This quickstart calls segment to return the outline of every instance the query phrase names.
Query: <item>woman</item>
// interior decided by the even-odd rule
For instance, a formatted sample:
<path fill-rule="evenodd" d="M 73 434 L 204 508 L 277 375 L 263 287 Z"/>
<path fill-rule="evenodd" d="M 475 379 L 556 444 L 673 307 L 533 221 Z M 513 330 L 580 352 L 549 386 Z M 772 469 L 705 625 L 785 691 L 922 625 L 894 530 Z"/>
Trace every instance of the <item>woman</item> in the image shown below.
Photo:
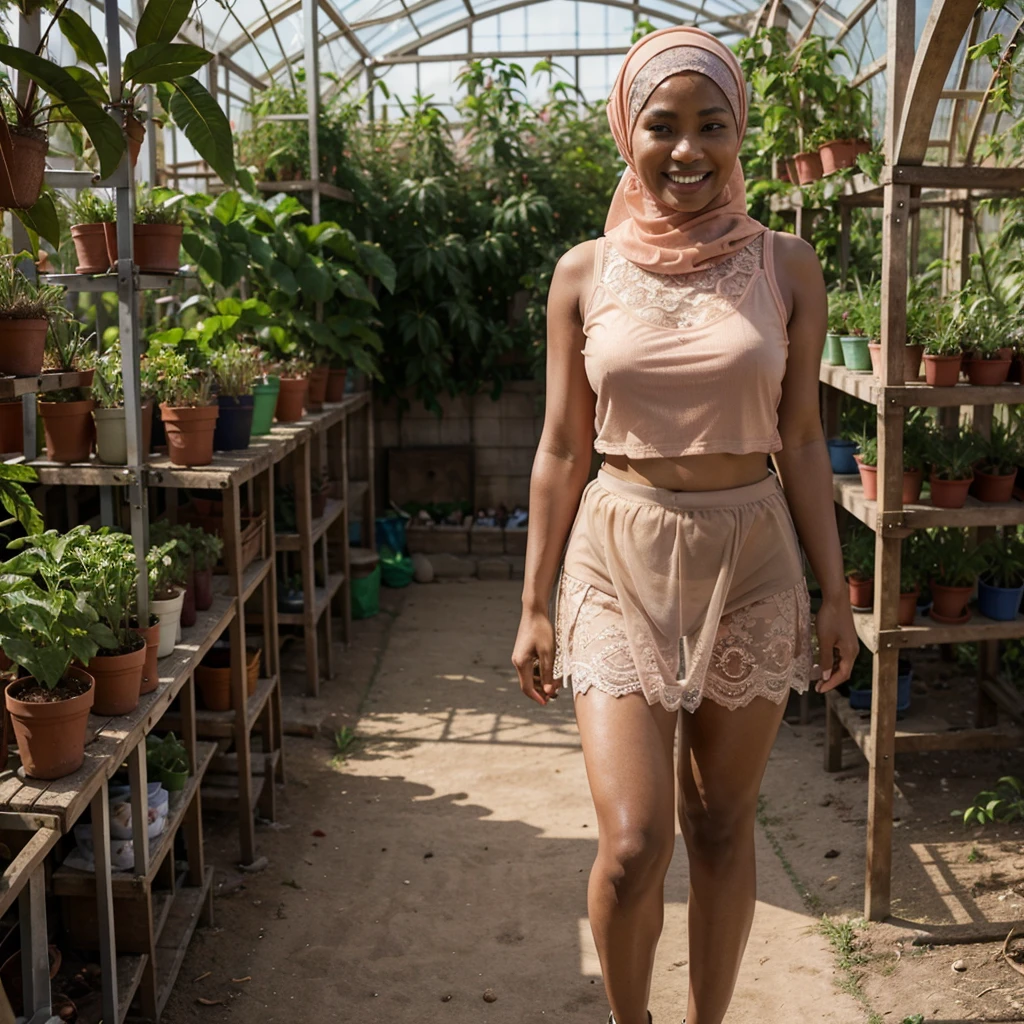
<path fill-rule="evenodd" d="M 570 677 L 588 777 L 599 821 L 599 844 L 588 892 L 589 915 L 612 1012 L 608 1024 L 646 1024 L 652 966 L 663 919 L 663 882 L 674 848 L 674 797 L 678 778 L 678 817 L 690 860 L 688 1024 L 721 1024 L 731 998 L 755 905 L 754 825 L 759 785 L 791 689 L 806 690 L 811 668 L 809 605 L 800 544 L 824 595 L 816 623 L 820 650 L 831 655 L 816 689 L 822 693 L 848 678 L 858 647 L 843 572 L 832 501 L 831 471 L 819 421 L 818 372 L 826 325 L 826 296 L 814 249 L 794 236 L 769 232 L 747 215 L 739 151 L 746 124 L 746 86 L 734 55 L 711 35 L 693 28 L 669 28 L 646 36 L 629 51 L 607 106 L 611 128 L 627 168 L 613 199 L 603 239 L 582 243 L 560 259 L 548 301 L 547 412 L 533 471 L 523 611 L 513 658 L 524 694 L 544 705 Z M 552 628 L 548 602 L 567 536 Z M 597 479 L 588 484 L 592 444 L 605 457 Z M 679 767 L 673 768 L 673 741 L 679 722 Z"/>

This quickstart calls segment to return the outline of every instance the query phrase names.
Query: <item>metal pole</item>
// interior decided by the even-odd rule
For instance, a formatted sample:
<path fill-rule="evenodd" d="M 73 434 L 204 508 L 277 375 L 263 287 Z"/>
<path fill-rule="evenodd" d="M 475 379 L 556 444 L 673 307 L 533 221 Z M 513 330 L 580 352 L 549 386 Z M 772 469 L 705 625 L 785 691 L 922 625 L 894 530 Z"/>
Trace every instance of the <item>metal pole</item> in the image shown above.
<path fill-rule="evenodd" d="M 320 223 L 320 195 L 319 190 L 320 174 L 318 140 L 318 128 L 320 104 L 319 47 L 318 24 L 318 0 L 302 0 L 304 38 L 305 84 L 306 84 L 310 167 L 310 177 L 312 184 L 312 220 L 314 224 Z"/>

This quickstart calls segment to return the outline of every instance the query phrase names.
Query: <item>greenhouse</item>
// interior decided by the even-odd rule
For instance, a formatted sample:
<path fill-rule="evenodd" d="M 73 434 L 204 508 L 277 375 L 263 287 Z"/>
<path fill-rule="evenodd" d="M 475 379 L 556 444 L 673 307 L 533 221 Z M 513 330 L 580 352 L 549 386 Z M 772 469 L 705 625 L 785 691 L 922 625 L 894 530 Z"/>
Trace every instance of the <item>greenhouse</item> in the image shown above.
<path fill-rule="evenodd" d="M 0 1024 L 229 1021 L 691 1023 L 1024 1021 L 1024 88 L 1024 5 L 999 0 L 0 0 L 0 663 L 5 693 L 0 792 Z"/>

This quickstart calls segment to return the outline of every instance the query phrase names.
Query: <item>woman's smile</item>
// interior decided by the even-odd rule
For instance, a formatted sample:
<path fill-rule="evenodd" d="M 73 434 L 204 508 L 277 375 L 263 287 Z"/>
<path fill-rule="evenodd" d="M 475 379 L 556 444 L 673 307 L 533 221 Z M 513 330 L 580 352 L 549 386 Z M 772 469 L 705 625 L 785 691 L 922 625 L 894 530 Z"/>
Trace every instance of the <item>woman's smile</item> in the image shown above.
<path fill-rule="evenodd" d="M 708 183 L 713 176 L 713 171 L 708 171 L 695 173 L 663 172 L 670 183 L 668 187 L 674 192 L 681 195 L 691 195 L 698 191 Z"/>

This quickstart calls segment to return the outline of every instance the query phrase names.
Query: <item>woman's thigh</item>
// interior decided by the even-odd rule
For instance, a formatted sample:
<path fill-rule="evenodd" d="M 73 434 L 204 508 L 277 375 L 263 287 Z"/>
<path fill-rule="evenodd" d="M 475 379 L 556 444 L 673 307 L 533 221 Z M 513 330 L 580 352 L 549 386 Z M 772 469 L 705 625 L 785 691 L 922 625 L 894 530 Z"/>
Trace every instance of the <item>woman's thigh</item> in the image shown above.
<path fill-rule="evenodd" d="M 597 811 L 601 841 L 614 840 L 629 844 L 650 840 L 654 844 L 671 846 L 674 835 L 675 774 L 673 762 L 674 736 L 678 713 L 665 710 L 661 705 L 649 705 L 641 693 L 614 696 L 592 688 L 574 699 L 590 788 Z"/>

